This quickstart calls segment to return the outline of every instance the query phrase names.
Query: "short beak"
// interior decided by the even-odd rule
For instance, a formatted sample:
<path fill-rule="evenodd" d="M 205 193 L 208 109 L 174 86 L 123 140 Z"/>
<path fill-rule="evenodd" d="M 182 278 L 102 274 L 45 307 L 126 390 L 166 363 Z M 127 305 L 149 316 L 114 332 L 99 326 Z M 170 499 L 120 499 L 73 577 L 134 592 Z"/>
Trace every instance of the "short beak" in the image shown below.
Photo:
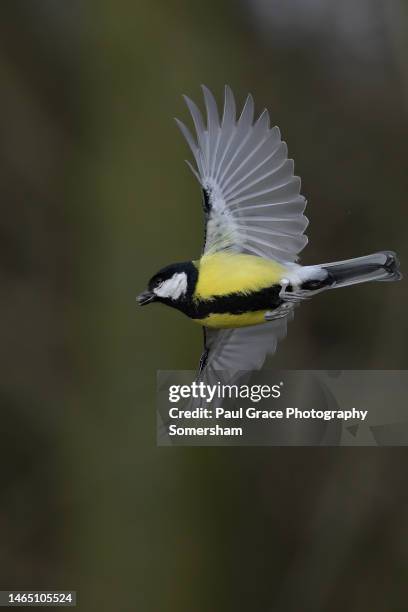
<path fill-rule="evenodd" d="M 149 303 L 155 300 L 155 294 L 149 291 L 144 291 L 146 292 L 141 293 L 136 299 L 139 305 L 141 306 Z"/>

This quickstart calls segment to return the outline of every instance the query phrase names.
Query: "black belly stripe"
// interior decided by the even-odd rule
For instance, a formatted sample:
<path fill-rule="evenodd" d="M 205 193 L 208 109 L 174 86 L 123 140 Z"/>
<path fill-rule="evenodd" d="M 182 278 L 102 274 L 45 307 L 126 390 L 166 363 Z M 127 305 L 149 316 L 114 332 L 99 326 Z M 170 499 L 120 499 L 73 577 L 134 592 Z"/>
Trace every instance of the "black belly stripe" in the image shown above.
<path fill-rule="evenodd" d="M 263 310 L 272 310 L 280 306 L 283 302 L 279 295 L 281 288 L 280 284 L 257 291 L 246 294 L 238 293 L 214 296 L 212 300 L 192 300 L 189 306 L 189 312 L 187 313 L 191 318 L 200 319 L 204 318 L 211 314 L 242 314 L 246 312 L 253 312 Z"/>

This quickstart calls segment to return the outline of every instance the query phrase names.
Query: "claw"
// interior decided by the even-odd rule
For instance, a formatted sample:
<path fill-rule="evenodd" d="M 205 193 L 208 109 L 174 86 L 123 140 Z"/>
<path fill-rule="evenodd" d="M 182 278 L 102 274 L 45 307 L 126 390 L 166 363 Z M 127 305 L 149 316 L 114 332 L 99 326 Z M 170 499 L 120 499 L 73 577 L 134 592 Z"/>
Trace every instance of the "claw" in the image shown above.
<path fill-rule="evenodd" d="M 309 295 L 305 294 L 307 293 L 300 291 L 296 291 L 298 292 L 289 292 L 285 294 L 284 298 L 285 302 L 292 302 L 296 303 L 301 301 L 305 301 L 311 298 L 313 296 Z"/>
<path fill-rule="evenodd" d="M 274 310 L 270 311 L 266 311 L 264 317 L 266 321 L 270 321 L 286 317 L 289 313 L 295 306 L 297 304 L 287 302 L 284 303 Z"/>

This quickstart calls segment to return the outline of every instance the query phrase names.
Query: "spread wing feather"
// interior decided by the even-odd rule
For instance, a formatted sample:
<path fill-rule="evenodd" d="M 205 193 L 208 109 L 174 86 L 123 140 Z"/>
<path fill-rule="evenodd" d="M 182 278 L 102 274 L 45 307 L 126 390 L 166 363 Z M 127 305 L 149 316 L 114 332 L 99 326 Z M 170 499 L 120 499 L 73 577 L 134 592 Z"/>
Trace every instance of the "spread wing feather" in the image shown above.
<path fill-rule="evenodd" d="M 206 347 L 208 351 L 208 357 L 206 363 L 206 370 L 222 375 L 223 370 L 230 375 L 244 371 L 261 369 L 268 354 L 273 354 L 276 350 L 278 342 L 286 336 L 288 320 L 294 317 L 292 310 L 287 317 L 271 321 L 261 325 L 241 328 L 220 330 L 212 330 L 206 329 Z"/>
<path fill-rule="evenodd" d="M 307 243 L 307 238 L 303 233 L 309 222 L 303 213 L 307 202 L 300 192 L 300 179 L 294 175 L 294 162 L 287 158 L 287 146 L 281 139 L 278 127 L 269 128 L 269 114 L 265 109 L 254 122 L 254 104 L 252 96 L 248 95 L 240 116 L 236 120 L 236 103 L 231 89 L 226 86 L 223 113 L 220 119 L 216 102 L 211 92 L 203 85 L 206 114 L 206 122 L 194 101 L 184 97 L 192 117 L 195 130 L 195 139 L 183 123 L 176 120 L 192 151 L 196 164 L 196 168 L 189 164 L 204 190 L 204 207 L 206 218 L 206 236 L 204 253 L 210 253 L 223 249 L 231 249 L 284 262 L 293 262 Z"/>

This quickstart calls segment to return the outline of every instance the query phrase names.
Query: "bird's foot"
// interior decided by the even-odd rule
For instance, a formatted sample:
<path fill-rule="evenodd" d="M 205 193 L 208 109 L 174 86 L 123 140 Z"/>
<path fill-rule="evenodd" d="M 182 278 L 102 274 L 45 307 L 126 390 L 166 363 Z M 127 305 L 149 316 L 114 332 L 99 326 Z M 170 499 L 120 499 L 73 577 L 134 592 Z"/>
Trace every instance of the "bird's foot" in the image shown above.
<path fill-rule="evenodd" d="M 292 309 L 294 308 L 295 304 L 287 302 L 282 304 L 277 308 L 271 311 L 266 311 L 264 317 L 266 321 L 271 321 L 282 318 L 287 316 Z"/>

